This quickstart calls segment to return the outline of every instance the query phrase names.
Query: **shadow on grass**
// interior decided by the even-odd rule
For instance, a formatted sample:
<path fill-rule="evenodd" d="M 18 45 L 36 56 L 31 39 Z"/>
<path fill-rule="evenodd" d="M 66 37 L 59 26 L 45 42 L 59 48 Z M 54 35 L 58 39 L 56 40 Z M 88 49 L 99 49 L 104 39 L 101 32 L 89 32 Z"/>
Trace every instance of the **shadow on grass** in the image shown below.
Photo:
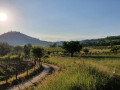
<path fill-rule="evenodd" d="M 120 90 L 120 78 L 115 76 L 109 80 L 105 86 L 104 90 Z"/>
<path fill-rule="evenodd" d="M 114 77 L 110 79 L 106 84 L 107 85 L 102 86 L 104 85 L 96 85 L 96 87 L 92 90 L 96 89 L 94 90 L 120 90 L 120 79 L 116 77 Z M 80 86 L 75 86 L 70 89 L 72 90 L 82 90 Z M 85 90 L 87 90 L 86 88 Z M 85 88 L 85 87 L 84 86 L 84 88 Z"/>
<path fill-rule="evenodd" d="M 75 86 L 70 89 L 72 90 L 82 90 L 81 87 Z"/>

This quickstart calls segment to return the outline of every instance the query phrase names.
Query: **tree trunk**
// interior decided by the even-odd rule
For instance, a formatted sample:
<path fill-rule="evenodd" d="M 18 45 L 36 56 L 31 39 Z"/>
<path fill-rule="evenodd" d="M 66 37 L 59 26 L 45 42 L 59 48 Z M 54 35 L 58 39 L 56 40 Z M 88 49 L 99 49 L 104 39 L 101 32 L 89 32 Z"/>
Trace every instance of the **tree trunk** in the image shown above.
<path fill-rule="evenodd" d="M 117 50 L 115 51 L 116 53 L 117 55 Z"/>
<path fill-rule="evenodd" d="M 39 68 L 40 66 L 40 57 L 39 59 Z"/>
<path fill-rule="evenodd" d="M 74 53 L 72 51 L 71 56 L 72 58 L 74 54 Z"/>
<path fill-rule="evenodd" d="M 16 81 L 17 79 L 17 74 L 18 76 L 17 69 L 17 64 L 16 67 Z"/>
<path fill-rule="evenodd" d="M 28 67 L 26 67 L 27 71 L 27 78 L 28 76 Z"/>
<path fill-rule="evenodd" d="M 35 70 L 36 62 L 36 58 L 34 61 L 34 72 Z"/>

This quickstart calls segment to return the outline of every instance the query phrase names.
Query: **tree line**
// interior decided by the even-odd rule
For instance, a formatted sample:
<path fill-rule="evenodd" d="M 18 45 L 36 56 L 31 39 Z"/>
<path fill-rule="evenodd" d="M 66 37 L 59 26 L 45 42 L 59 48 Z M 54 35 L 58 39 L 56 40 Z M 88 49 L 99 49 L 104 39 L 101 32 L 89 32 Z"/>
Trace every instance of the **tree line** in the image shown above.
<path fill-rule="evenodd" d="M 114 40 L 103 39 L 99 39 L 97 40 L 90 40 L 81 42 L 83 46 L 110 46 L 111 44 L 116 45 L 120 45 L 120 39 Z"/>
<path fill-rule="evenodd" d="M 0 56 L 4 56 L 6 55 L 10 56 L 13 55 L 17 55 L 21 58 L 31 58 L 29 57 L 39 58 L 39 57 L 41 58 L 45 53 L 46 52 L 49 54 L 51 53 L 50 51 L 46 51 L 45 50 L 44 48 L 40 47 L 33 47 L 31 46 L 33 45 L 29 44 L 22 46 L 11 46 L 6 43 L 0 43 Z M 64 49 L 65 51 L 66 52 L 71 54 L 71 57 L 73 57 L 75 52 L 79 52 L 83 49 L 83 52 L 85 52 L 85 54 L 88 54 L 89 53 L 89 49 L 87 48 L 82 49 L 84 48 L 82 47 L 84 47 L 83 43 L 81 43 L 78 41 L 66 41 L 60 46 L 58 46 Z M 116 53 L 117 55 L 119 48 L 120 50 L 120 47 L 115 45 L 114 43 L 109 43 L 110 51 L 111 52 Z M 52 48 L 58 47 L 56 44 L 56 43 L 52 45 L 49 46 Z"/>

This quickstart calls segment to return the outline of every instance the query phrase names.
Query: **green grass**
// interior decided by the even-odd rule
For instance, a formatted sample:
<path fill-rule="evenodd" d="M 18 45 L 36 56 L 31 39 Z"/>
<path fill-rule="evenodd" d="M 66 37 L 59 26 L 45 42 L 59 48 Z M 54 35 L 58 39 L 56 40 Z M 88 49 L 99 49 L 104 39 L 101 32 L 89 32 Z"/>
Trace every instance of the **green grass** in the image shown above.
<path fill-rule="evenodd" d="M 101 61 L 98 61 L 98 63 L 99 63 L 108 67 L 109 67 L 109 68 L 112 72 L 116 72 L 115 73 L 120 75 L 120 60 L 105 60 Z"/>
<path fill-rule="evenodd" d="M 33 90 L 33 89 L 37 90 L 41 89 L 42 90 L 101 90 L 105 89 L 116 90 L 119 88 L 120 90 L 119 84 L 120 84 L 119 80 L 114 79 L 113 72 L 111 68 L 113 68 L 115 65 L 119 73 L 120 67 L 120 63 L 119 59 L 117 60 L 112 59 L 114 58 L 103 58 L 99 60 L 99 58 L 84 58 L 72 57 L 74 58 L 68 57 L 62 57 L 56 56 L 58 57 L 52 57 L 45 60 L 43 61 L 45 62 L 55 64 L 59 66 L 61 68 L 58 71 L 52 74 L 45 78 L 45 80 L 38 82 L 36 87 L 32 86 L 26 89 L 27 90 Z"/>
<path fill-rule="evenodd" d="M 6 76 L 0 76 L 0 79 L 4 78 Z"/>

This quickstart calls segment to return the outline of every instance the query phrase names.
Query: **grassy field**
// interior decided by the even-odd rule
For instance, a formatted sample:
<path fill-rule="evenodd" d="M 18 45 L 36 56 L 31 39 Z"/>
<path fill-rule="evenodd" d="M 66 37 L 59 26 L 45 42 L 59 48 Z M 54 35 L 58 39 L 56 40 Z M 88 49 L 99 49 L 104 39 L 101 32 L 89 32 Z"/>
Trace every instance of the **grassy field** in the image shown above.
<path fill-rule="evenodd" d="M 54 64 L 60 67 L 57 71 L 49 75 L 45 78 L 42 80 L 38 82 L 36 82 L 35 86 L 32 86 L 28 88 L 25 89 L 28 90 L 73 90 L 119 90 L 120 88 L 120 53 L 116 54 L 111 52 L 109 48 L 105 48 L 107 49 L 100 47 L 84 47 L 89 49 L 89 53 L 87 54 L 85 54 L 84 50 L 82 50 L 78 53 L 75 53 L 74 56 L 76 57 L 70 57 L 70 53 L 66 52 L 65 51 L 65 50 L 60 47 L 50 48 L 52 47 L 43 47 L 45 51 L 44 57 L 42 58 L 42 62 Z M 19 60 L 16 62 L 15 62 L 17 58 L 14 59 L 11 55 L 10 57 L 10 61 L 9 60 L 9 57 L 4 56 L 4 57 L 1 57 L 1 61 L 4 58 L 4 60 L 0 62 L 0 90 L 2 85 L 4 89 L 7 85 L 5 80 L 6 78 L 6 74 L 5 70 L 9 74 L 8 81 L 9 86 L 11 86 L 13 85 L 21 82 L 21 80 L 23 81 L 27 80 L 27 74 L 26 70 L 29 69 L 28 74 L 28 76 L 32 76 L 40 72 L 35 72 L 34 69 L 34 64 L 33 60 L 30 66 L 26 61 L 22 61 L 20 64 Z M 17 81 L 15 77 L 16 71 L 16 66 L 18 66 L 17 70 L 19 71 L 18 79 Z M 38 68 L 36 68 L 36 71 L 38 71 Z M 7 70 L 4 69 L 6 69 L 6 64 L 7 66 Z M 5 61 L 9 61 L 10 62 L 7 62 Z"/>
<path fill-rule="evenodd" d="M 120 78 L 119 80 L 120 74 L 120 58 L 96 58 L 88 57 L 90 58 L 82 57 L 72 57 L 74 58 L 68 57 L 64 57 L 57 56 L 49 58 L 48 58 L 42 61 L 45 62 L 55 64 L 59 66 L 60 68 L 58 71 L 50 75 L 42 81 L 39 81 L 37 84 L 37 86 L 32 86 L 26 89 L 27 90 L 33 90 L 33 89 L 37 90 L 41 89 L 42 90 L 116 90 L 120 89 Z"/>

